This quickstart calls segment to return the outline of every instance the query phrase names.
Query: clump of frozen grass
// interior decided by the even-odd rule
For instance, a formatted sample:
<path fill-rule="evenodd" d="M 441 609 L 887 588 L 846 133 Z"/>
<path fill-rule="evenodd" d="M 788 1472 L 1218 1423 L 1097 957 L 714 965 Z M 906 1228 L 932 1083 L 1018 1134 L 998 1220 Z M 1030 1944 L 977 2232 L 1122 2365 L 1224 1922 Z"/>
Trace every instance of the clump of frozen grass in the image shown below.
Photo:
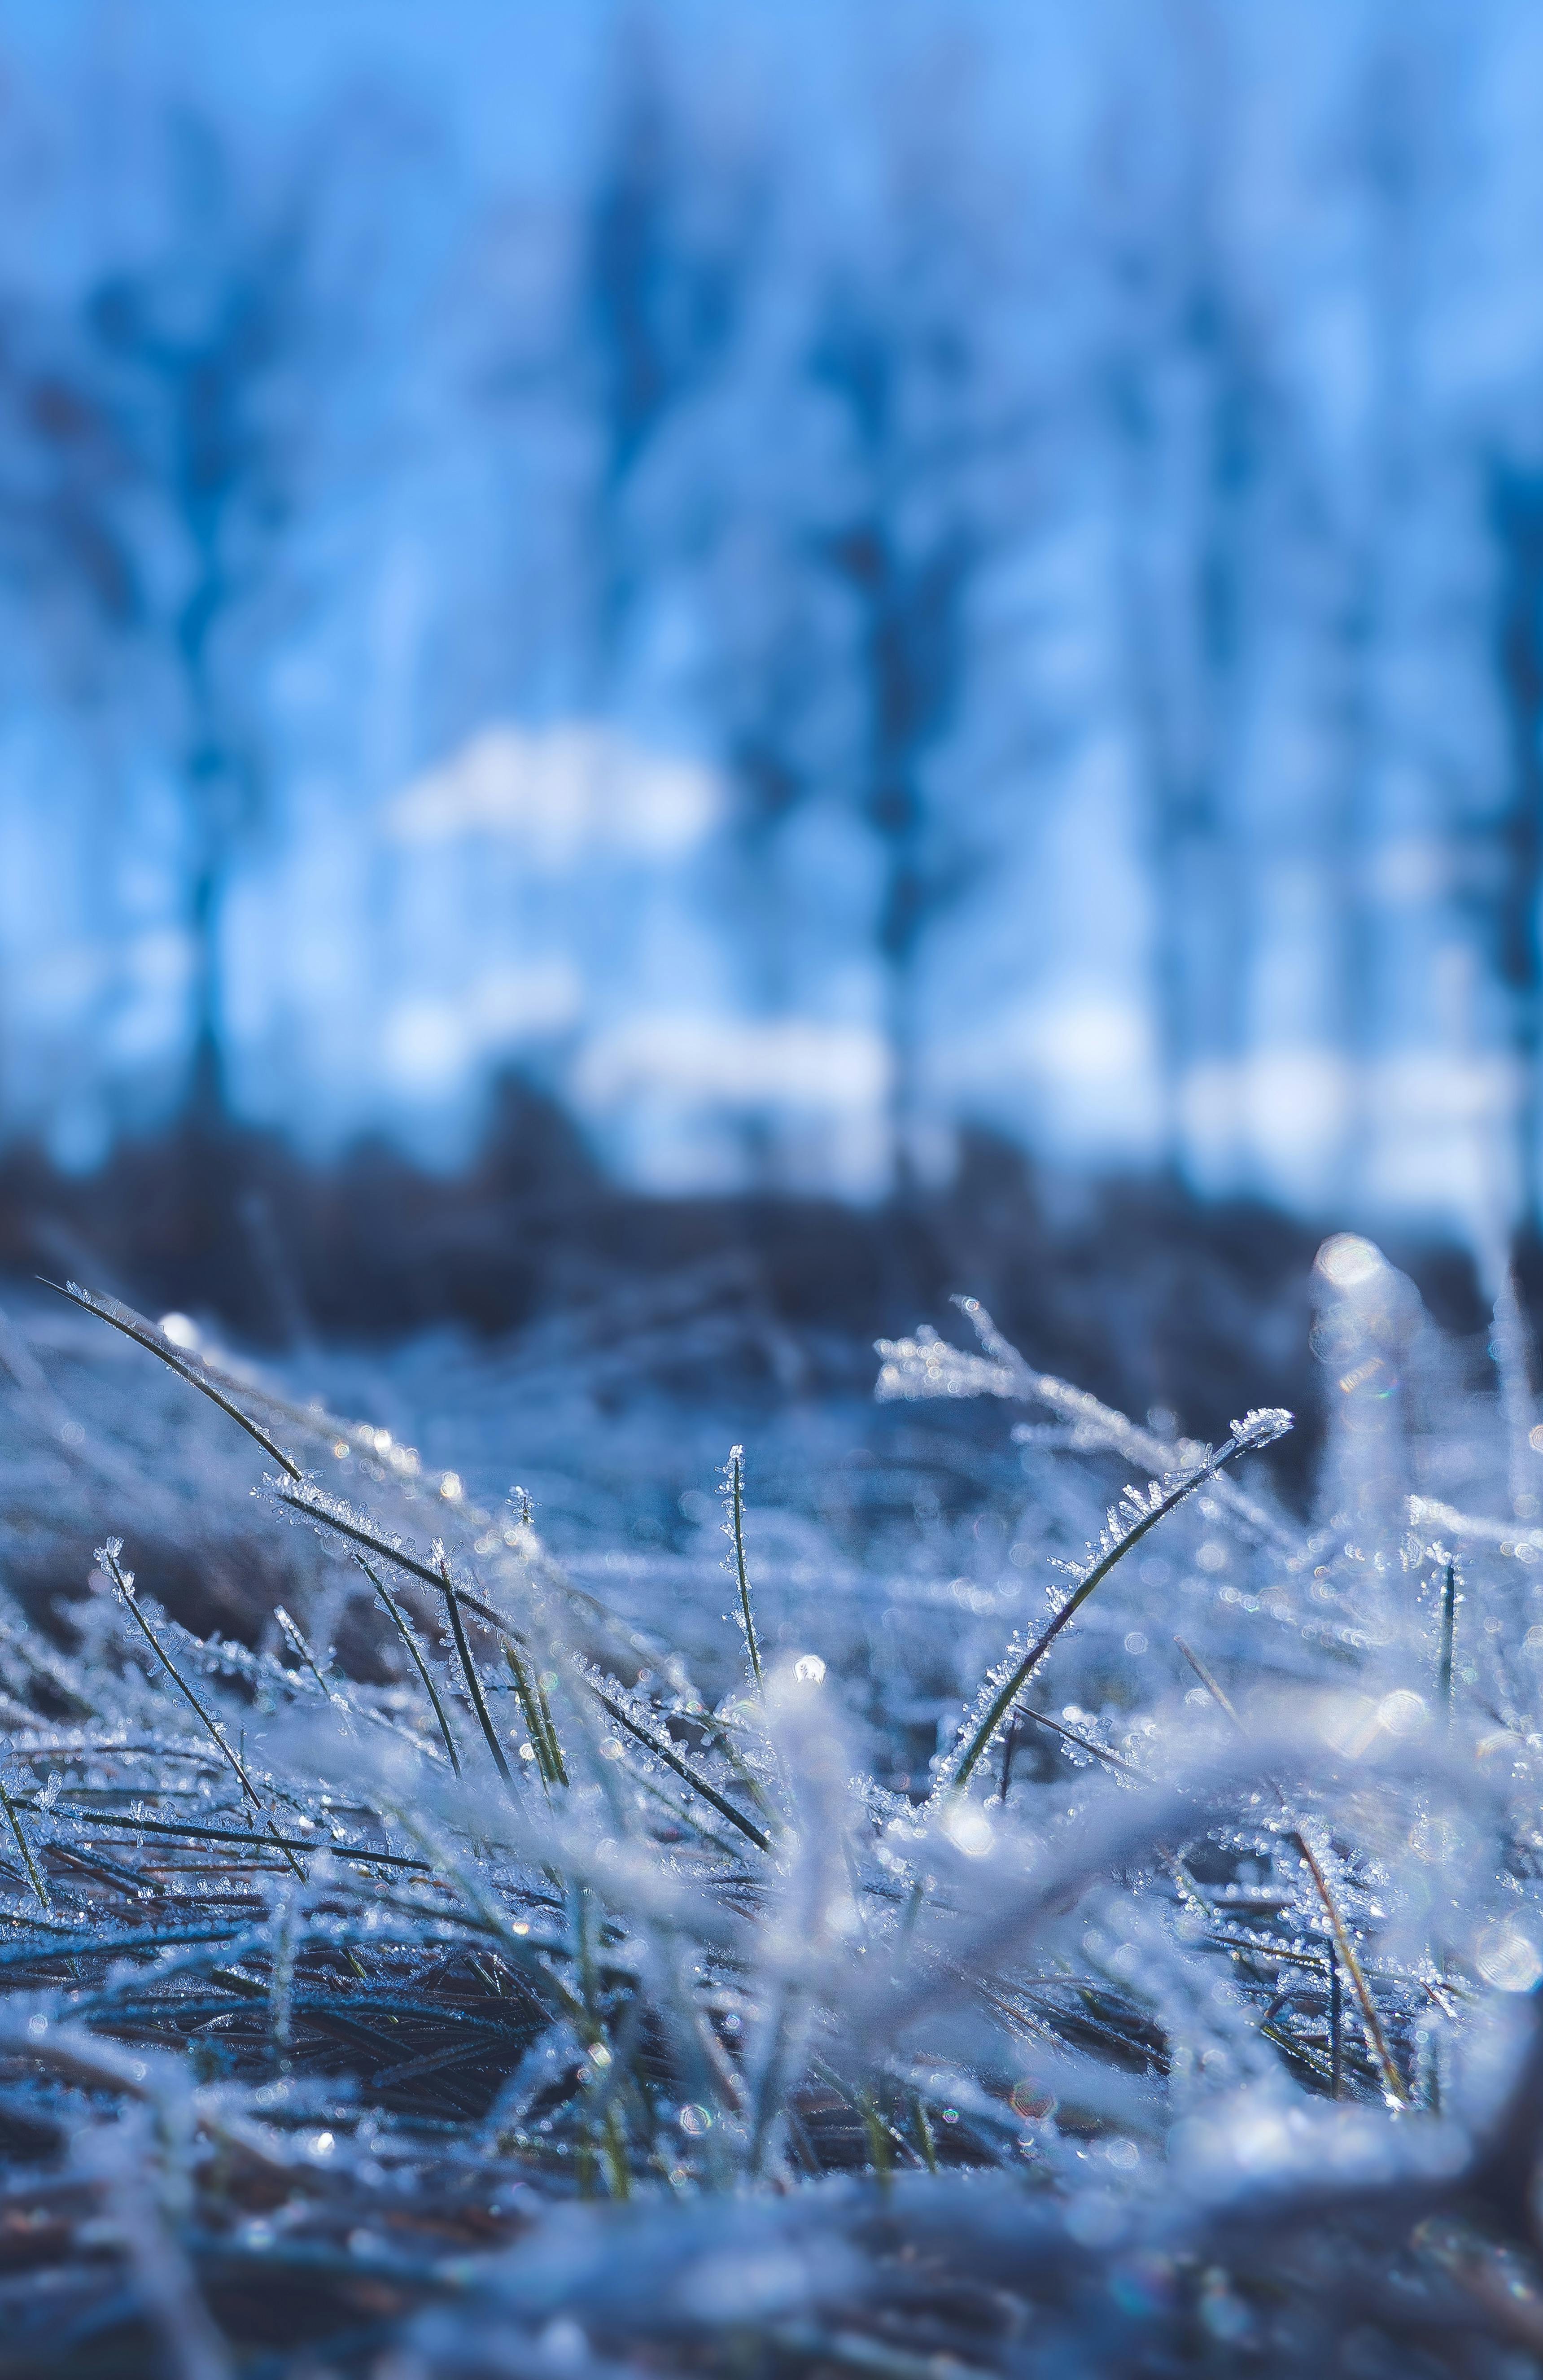
<path fill-rule="evenodd" d="M 0 1840 L 0 2113 L 38 2285 L 17 2316 L 29 2369 L 161 2352 L 200 2373 L 256 2342 L 361 2371 L 390 2340 L 408 2371 L 651 2369 L 1216 2369 L 1219 2355 L 1285 2374 L 1339 2348 L 1458 2371 L 1543 2341 L 1529 2192 L 1543 2067 L 1509 2023 L 1543 1974 L 1540 1798 L 1543 1534 L 1531 1525 L 1526 1352 L 1511 1296 L 1503 1397 L 1472 1389 L 1403 1281 L 1367 1243 L 1341 1238 L 1321 1252 L 1315 1284 L 1330 1409 L 1322 1509 L 1306 1524 L 1274 1504 L 1260 1458 L 1291 1417 L 1252 1413 L 1215 1449 L 1140 1425 L 1027 1364 L 968 1300 L 978 1353 L 924 1333 L 881 1346 L 882 1399 L 1004 1398 L 1042 1413 L 1006 1448 L 918 1434 L 854 1463 L 849 1415 L 763 1458 L 788 1484 L 780 1511 L 752 1502 L 743 1449 L 717 1450 L 675 1498 L 685 1527 L 618 1547 L 538 1527 L 525 1490 L 489 1494 L 482 1453 L 432 1465 L 398 1434 L 290 1399 L 140 1318 L 72 1289 L 71 1339 L 34 1338 L 52 1377 L 5 1521 L 17 1574 L 42 1525 L 99 1548 L 81 1597 L 56 1615 L 0 1602 L 0 1683 L 9 1731 Z M 168 1544 L 213 1576 L 243 1547 L 249 1576 L 225 1628 L 182 1623 L 155 1591 Z M 137 1428 L 196 1389 L 206 1397 L 189 1460 L 160 1480 L 132 1456 Z M 644 1413 L 636 1459 L 658 1466 L 665 1433 Z M 514 1408 L 533 1450 L 553 1387 L 521 1406 Z M 80 1333 L 107 1323 L 118 1354 L 95 1364 Z M 626 1475 L 616 1438 L 591 1459 Z"/>

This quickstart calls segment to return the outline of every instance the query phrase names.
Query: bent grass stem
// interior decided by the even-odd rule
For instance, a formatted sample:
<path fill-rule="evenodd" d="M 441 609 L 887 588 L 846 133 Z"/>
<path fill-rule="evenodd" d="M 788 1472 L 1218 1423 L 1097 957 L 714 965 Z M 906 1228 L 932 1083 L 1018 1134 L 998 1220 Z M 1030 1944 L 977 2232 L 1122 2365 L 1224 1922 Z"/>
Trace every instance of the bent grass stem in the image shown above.
<path fill-rule="evenodd" d="M 1098 1559 L 1000 1688 L 978 1725 L 945 1790 L 950 1800 L 961 1793 L 1027 1681 L 1062 1632 L 1125 1554 L 1165 1517 L 1230 1462 L 1257 1441 L 1243 1431 L 1228 1439 L 1191 1473 L 1165 1492 Z"/>
<path fill-rule="evenodd" d="M 62 1285 L 39 1275 L 41 1282 L 157 1356 L 167 1366 L 206 1396 L 253 1439 L 297 1484 L 303 1473 L 285 1450 L 211 1378 L 204 1367 L 181 1352 L 147 1320 L 115 1300 L 99 1298 L 72 1281 Z"/>

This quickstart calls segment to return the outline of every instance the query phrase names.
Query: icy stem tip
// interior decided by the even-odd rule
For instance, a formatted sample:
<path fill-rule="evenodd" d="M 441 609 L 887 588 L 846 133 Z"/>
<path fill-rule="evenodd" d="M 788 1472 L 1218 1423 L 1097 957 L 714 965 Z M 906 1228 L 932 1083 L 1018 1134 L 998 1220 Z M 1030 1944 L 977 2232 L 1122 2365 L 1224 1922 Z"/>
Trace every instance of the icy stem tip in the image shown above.
<path fill-rule="evenodd" d="M 1233 1421 L 1230 1433 L 1238 1448 L 1256 1449 L 1265 1446 L 1289 1432 L 1294 1424 L 1294 1416 L 1288 1411 L 1280 1407 L 1253 1410 L 1241 1421 Z"/>

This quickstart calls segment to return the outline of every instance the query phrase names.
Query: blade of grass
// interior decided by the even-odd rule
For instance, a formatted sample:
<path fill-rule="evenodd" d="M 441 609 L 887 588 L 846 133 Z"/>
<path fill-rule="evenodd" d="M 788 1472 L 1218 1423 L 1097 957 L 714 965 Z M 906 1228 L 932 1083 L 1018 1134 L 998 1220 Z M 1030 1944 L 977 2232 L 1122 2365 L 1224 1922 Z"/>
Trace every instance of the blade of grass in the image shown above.
<path fill-rule="evenodd" d="M 429 1863 L 412 1856 L 346 1842 L 334 1837 L 315 1840 L 227 1829 L 184 1821 L 155 1820 L 97 1811 L 70 1810 L 67 1814 L 79 1826 L 132 1834 L 148 1833 L 176 1838 L 262 1848 L 276 1847 L 298 1852 L 325 1849 L 342 1857 L 372 1861 L 382 1864 L 433 1873 Z"/>
<path fill-rule="evenodd" d="M 686 1828 L 700 1840 L 710 1845 L 736 1866 L 743 1867 L 743 1856 L 737 1848 L 681 1800 L 667 1790 L 654 1778 L 640 1770 L 629 1771 L 639 1790 L 667 1814 L 672 1822 Z"/>
<path fill-rule="evenodd" d="M 286 1888 L 275 1921 L 271 1957 L 270 1982 L 267 1988 L 274 2069 L 278 2074 L 287 2074 L 291 2069 L 295 1965 L 298 1929 L 296 1893 L 293 1886 Z"/>
<path fill-rule="evenodd" d="M 550 1711 L 531 1674 L 528 1672 L 516 1648 L 505 1640 L 504 1659 L 513 1679 L 543 1783 L 548 1786 L 566 1779 L 553 1733 L 550 1733 Z"/>
<path fill-rule="evenodd" d="M 940 2168 L 936 2146 L 936 2137 L 928 2113 L 925 2100 L 919 2092 L 912 2092 L 912 2107 L 913 2125 L 920 2155 L 927 2170 L 934 2179 L 938 2176 Z"/>
<path fill-rule="evenodd" d="M 71 1281 L 62 1285 L 40 1276 L 43 1283 L 154 1354 L 172 1370 L 200 1391 L 249 1435 L 293 1481 L 300 1481 L 301 1470 L 281 1446 L 213 1379 L 205 1368 L 178 1349 L 142 1317 L 117 1301 L 97 1297 Z"/>
<path fill-rule="evenodd" d="M 36 1895 L 44 1908 L 51 1908 L 52 1904 L 20 1822 L 15 1803 L 4 1784 L 0 1782 L 0 1799 Z"/>
<path fill-rule="evenodd" d="M 1062 1632 L 1116 1565 L 1155 1525 L 1240 1454 L 1270 1441 L 1290 1425 L 1290 1415 L 1253 1415 L 1211 1454 L 1148 1505 L 1127 1529 L 1094 1560 L 1069 1597 L 1001 1685 L 974 1730 L 944 1789 L 950 1796 L 961 1793 L 1021 1690 Z"/>
<path fill-rule="evenodd" d="M 1270 1780 L 1283 1813 L 1291 1823 L 1291 1839 L 1306 1866 L 1330 1929 L 1333 1946 L 1355 1990 L 1370 2050 L 1390 2099 L 1402 2107 L 1410 2105 L 1410 2093 L 1391 2054 L 1376 2004 L 1330 1882 L 1300 1824 L 1293 1818 L 1283 1791 Z M 1194 1671 L 1246 1742 L 1247 1730 L 1221 1686 L 1193 1650 L 1177 1635 L 1173 1641 Z"/>
<path fill-rule="evenodd" d="M 1009 1393 L 1017 1401 L 1041 1403 L 1126 1459 L 1146 1465 L 1156 1476 L 1181 1467 L 1185 1453 L 1181 1447 L 1133 1422 L 1125 1414 L 1106 1405 L 1089 1392 L 1050 1375 L 1036 1373 L 1022 1354 L 1002 1334 L 978 1299 L 954 1293 L 950 1301 L 969 1320 L 987 1355 L 1010 1378 L 1013 1387 L 991 1393 Z M 1234 1483 L 1223 1477 L 1216 1482 L 1217 1498 L 1255 1539 L 1274 1545 L 1293 1561 L 1301 1559 L 1301 1540 Z"/>
<path fill-rule="evenodd" d="M 454 1628 L 456 1605 L 461 1605 L 514 1645 L 529 1652 L 529 1638 L 485 1602 L 449 1579 L 445 1571 L 431 1569 L 428 1563 L 360 1521 L 357 1516 L 338 1512 L 310 1490 L 295 1494 L 282 1486 L 275 1489 L 278 1500 L 319 1524 L 334 1529 L 425 1582 L 447 1597 Z M 699 1775 L 679 1755 L 639 1726 L 582 1668 L 577 1673 L 591 1694 L 615 1721 L 633 1734 L 761 1850 L 770 1850 L 770 1839 Z"/>
<path fill-rule="evenodd" d="M 732 1542 L 742 1617 L 750 1665 L 758 1691 L 764 1690 L 762 1664 L 754 1619 L 745 1550 L 743 1490 L 744 1475 L 744 1453 L 741 1445 L 732 1447 L 729 1459 Z"/>
<path fill-rule="evenodd" d="M 544 1726 L 555 1781 L 565 1786 L 569 1780 L 562 1749 L 547 1693 L 547 1682 L 533 1663 L 531 1672 L 533 1689 L 538 1710 Z"/>
<path fill-rule="evenodd" d="M 356 1552 L 354 1557 L 383 1603 L 412 1660 L 430 1700 L 454 1774 L 459 1779 L 462 1773 L 457 1747 L 434 1681 L 420 1650 L 415 1634 L 390 1592 L 363 1556 Z"/>
<path fill-rule="evenodd" d="M 666 1741 L 657 1737 L 633 1718 L 624 1706 L 590 1679 L 589 1689 L 608 1714 L 730 1822 L 763 1852 L 771 1852 L 771 1841 L 766 1834 L 691 1767 Z"/>
<path fill-rule="evenodd" d="M 109 1540 L 97 1551 L 96 1560 L 103 1566 L 157 1658 L 200 1718 L 211 1739 L 233 1770 L 250 1802 L 263 1815 L 267 1828 L 297 1876 L 304 1882 L 307 1878 L 293 1852 L 280 1840 L 241 1759 L 230 1747 L 224 1733 L 170 1659 L 136 1600 L 132 1574 L 125 1572 L 120 1565 L 121 1540 Z"/>
<path fill-rule="evenodd" d="M 1442 1589 L 1438 1693 L 1448 1731 L 1451 1728 L 1453 1704 L 1453 1670 L 1457 1590 L 1455 1558 L 1449 1557 L 1445 1569 Z"/>
<path fill-rule="evenodd" d="M 1015 1715 L 1018 1719 L 1028 1719 L 1088 1754 L 1118 1773 L 1143 1784 L 1151 1781 L 1130 1764 L 1093 1740 L 1034 1709 L 1026 1706 Z"/>
<path fill-rule="evenodd" d="M 440 1568 L 456 1648 L 473 1708 L 504 1788 L 513 1792 L 513 1778 L 486 1703 L 480 1678 L 466 1633 L 459 1595 L 450 1578 L 447 1560 L 442 1555 Z"/>
<path fill-rule="evenodd" d="M 274 1617 L 286 1636 L 331 1704 L 344 1699 L 335 1694 L 322 1672 L 304 1634 L 281 1604 L 274 1607 Z"/>
<path fill-rule="evenodd" d="M 445 1572 L 352 1513 L 339 1509 L 333 1501 L 301 1481 L 297 1491 L 280 1485 L 274 1490 L 278 1500 L 319 1524 L 328 1527 L 456 1601 L 493 1630 L 524 1648 L 529 1643 L 525 1634 L 479 1596 L 448 1579 Z"/>

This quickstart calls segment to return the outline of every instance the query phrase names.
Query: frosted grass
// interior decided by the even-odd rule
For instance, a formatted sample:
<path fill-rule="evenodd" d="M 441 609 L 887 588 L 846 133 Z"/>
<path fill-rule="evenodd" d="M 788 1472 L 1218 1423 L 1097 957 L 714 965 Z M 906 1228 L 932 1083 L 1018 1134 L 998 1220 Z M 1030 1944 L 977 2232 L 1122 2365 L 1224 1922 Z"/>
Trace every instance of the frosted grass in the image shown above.
<path fill-rule="evenodd" d="M 8 1393 L 0 1668 L 6 1739 L 0 1846 L 0 2110 L 13 2277 L 0 2282 L 17 2369 L 444 2372 L 704 2371 L 1294 2371 L 1351 2343 L 1359 2368 L 1526 2372 L 1543 2341 L 1530 2180 L 1543 2089 L 1530 2012 L 1542 1973 L 1543 1596 L 1525 1334 L 1513 1292 L 1498 1324 L 1506 1377 L 1476 1384 L 1375 1248 L 1342 1238 L 1321 1252 L 1314 1285 L 1330 1413 L 1318 1509 L 1303 1517 L 1273 1501 L 1267 1449 L 1291 1417 L 1250 1414 L 1219 1447 L 1167 1436 L 1033 1368 L 967 1301 L 976 1350 L 923 1332 L 880 1347 L 881 1427 L 832 1402 L 740 1434 L 656 1390 L 609 1414 L 617 1346 L 547 1346 L 542 1369 L 439 1342 L 354 1382 L 393 1423 L 351 1421 L 345 1357 L 313 1402 L 85 1293 L 15 1326 L 43 1378 Z M 407 1432 L 414 1403 L 460 1441 L 430 1460 Z"/>

